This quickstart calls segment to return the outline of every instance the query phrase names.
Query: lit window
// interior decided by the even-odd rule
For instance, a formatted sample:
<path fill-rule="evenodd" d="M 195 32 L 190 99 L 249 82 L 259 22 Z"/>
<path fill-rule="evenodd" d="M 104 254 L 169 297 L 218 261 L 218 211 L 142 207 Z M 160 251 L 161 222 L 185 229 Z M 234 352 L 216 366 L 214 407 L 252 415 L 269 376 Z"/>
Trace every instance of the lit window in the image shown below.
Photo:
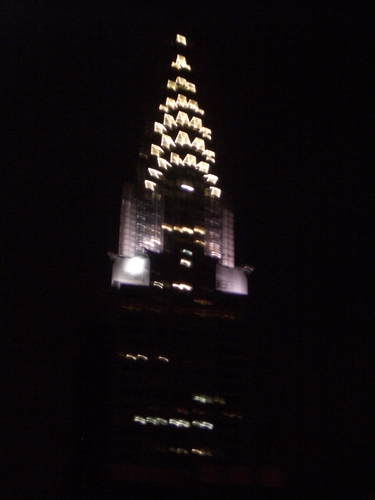
<path fill-rule="evenodd" d="M 148 360 L 147 356 L 141 355 L 142 354 L 137 354 L 137 360 L 139 359 L 147 361 Z"/>
<path fill-rule="evenodd" d="M 192 234 L 194 233 L 192 229 L 184 226 L 183 228 L 182 226 L 182 232 L 185 233 Z"/>
<path fill-rule="evenodd" d="M 173 151 L 170 156 L 170 162 L 176 165 L 183 165 L 183 163 L 180 157 L 177 153 L 173 153 Z"/>
<path fill-rule="evenodd" d="M 180 419 L 169 419 L 169 424 L 174 426 L 179 427 L 189 428 L 190 426 L 190 422 Z"/>
<path fill-rule="evenodd" d="M 189 123 L 190 127 L 191 127 L 195 130 L 199 130 L 200 131 L 202 127 L 202 122 L 201 118 L 199 118 L 195 116 L 193 116 Z"/>
<path fill-rule="evenodd" d="M 173 90 L 177 90 L 177 87 L 181 88 L 181 89 L 189 91 L 194 93 L 196 92 L 196 88 L 194 84 L 190 82 L 188 82 L 185 78 L 178 76 L 175 82 L 171 82 L 170 79 L 168 82 L 174 83 L 175 87 Z"/>
<path fill-rule="evenodd" d="M 173 227 L 170 225 L 166 224 L 162 224 L 162 228 L 169 231 L 173 231 Z"/>
<path fill-rule="evenodd" d="M 164 125 L 170 129 L 177 126 L 176 122 L 172 115 L 166 113 L 164 116 L 164 120 L 163 121 Z"/>
<path fill-rule="evenodd" d="M 192 99 L 189 99 L 188 104 L 188 109 L 192 111 L 196 111 L 198 108 L 198 102 Z"/>
<path fill-rule="evenodd" d="M 182 69 L 186 69 L 190 71 L 191 69 L 190 65 L 187 64 L 186 59 L 185 57 L 179 54 L 178 54 L 175 62 L 172 62 L 171 66 L 174 68 L 177 68 L 178 70 Z"/>
<path fill-rule="evenodd" d="M 189 250 L 185 249 L 184 250 L 183 248 L 182 253 L 189 256 L 193 256 L 193 252 Z"/>
<path fill-rule="evenodd" d="M 181 35 L 177 34 L 176 38 L 176 42 L 177 42 L 181 44 L 186 46 L 186 37 Z"/>
<path fill-rule="evenodd" d="M 176 144 L 178 144 L 182 146 L 186 146 L 184 145 L 191 146 L 189 137 L 187 133 L 182 131 L 179 131 L 175 140 Z"/>
<path fill-rule="evenodd" d="M 168 150 L 172 147 L 175 147 L 175 144 L 172 139 L 169 135 L 163 134 L 162 137 L 161 145 L 163 148 L 167 148 Z"/>
<path fill-rule="evenodd" d="M 163 177 L 163 173 L 158 171 L 158 170 L 150 168 L 148 168 L 148 171 L 151 176 L 156 178 L 158 179 L 162 179 Z"/>
<path fill-rule="evenodd" d="M 214 175 L 211 174 L 207 174 L 203 176 L 206 181 L 210 183 L 215 185 L 217 183 L 218 179 L 218 177 Z"/>
<path fill-rule="evenodd" d="M 133 421 L 136 422 L 140 423 L 144 425 L 146 424 L 146 419 L 140 416 L 134 416 Z"/>
<path fill-rule="evenodd" d="M 159 357 L 157 359 L 164 362 L 169 362 L 169 359 L 165 357 L 161 356 L 157 356 Z"/>
<path fill-rule="evenodd" d="M 213 151 L 209 150 L 205 150 L 203 153 L 203 154 L 206 158 L 208 162 L 209 161 L 213 163 L 215 163 L 215 153 Z"/>
<path fill-rule="evenodd" d="M 200 132 L 204 138 L 211 140 L 212 138 L 212 134 L 211 129 L 210 129 L 206 127 L 202 127 L 200 130 Z"/>
<path fill-rule="evenodd" d="M 158 157 L 164 154 L 164 152 L 162 148 L 161 147 L 154 144 L 152 144 L 151 147 L 151 155 L 158 156 Z"/>
<path fill-rule="evenodd" d="M 177 90 L 177 87 L 176 82 L 172 81 L 173 80 L 168 80 L 167 84 L 167 88 L 175 91 Z"/>
<path fill-rule="evenodd" d="M 131 354 L 126 354 L 126 358 L 129 359 L 135 360 L 137 359 L 136 356 L 135 356 Z"/>
<path fill-rule="evenodd" d="M 198 227 L 194 227 L 194 232 L 204 235 L 205 234 L 205 230 L 202 228 Z"/>
<path fill-rule="evenodd" d="M 179 106 L 184 109 L 188 107 L 188 104 L 186 96 L 181 94 L 178 94 L 176 102 L 176 105 Z"/>
<path fill-rule="evenodd" d="M 172 286 L 174 288 L 176 288 L 183 291 L 190 291 L 192 290 L 192 286 L 182 283 L 173 283 Z"/>
<path fill-rule="evenodd" d="M 218 188 L 211 186 L 207 189 L 206 190 L 206 194 L 207 194 L 212 197 L 215 197 L 220 198 L 221 194 L 221 190 Z"/>
<path fill-rule="evenodd" d="M 209 171 L 209 164 L 206 162 L 200 161 L 196 166 L 196 168 L 200 171 L 204 173 L 208 173 Z"/>
<path fill-rule="evenodd" d="M 162 283 L 158 281 L 154 281 L 153 284 L 153 286 L 163 289 L 164 287 L 163 283 Z"/>
<path fill-rule="evenodd" d="M 165 127 L 160 123 L 156 122 L 154 124 L 154 132 L 162 134 L 166 131 Z"/>
<path fill-rule="evenodd" d="M 205 144 L 204 140 L 198 137 L 196 137 L 192 143 L 191 146 L 197 150 L 201 152 L 204 152 L 205 150 Z"/>
<path fill-rule="evenodd" d="M 186 112 L 182 111 L 179 111 L 177 115 L 176 120 L 177 124 L 181 126 L 188 126 L 189 124 L 189 118 Z"/>
<path fill-rule="evenodd" d="M 166 99 L 166 105 L 168 108 L 169 111 L 169 108 L 174 110 L 175 108 L 176 110 L 176 103 L 175 99 L 168 97 Z"/>
<path fill-rule="evenodd" d="M 161 111 L 168 112 L 168 110 L 169 110 L 167 106 L 163 104 L 162 104 L 160 105 L 159 106 L 159 110 Z"/>
<path fill-rule="evenodd" d="M 196 158 L 195 156 L 191 154 L 187 154 L 184 159 L 183 162 L 185 166 L 196 166 Z"/>
<path fill-rule="evenodd" d="M 199 394 L 193 394 L 192 400 L 197 401 L 203 403 L 212 403 L 213 401 L 211 396 Z"/>
<path fill-rule="evenodd" d="M 194 243 L 199 244 L 203 246 L 205 245 L 205 242 L 201 240 L 196 239 L 195 241 L 194 239 Z"/>
<path fill-rule="evenodd" d="M 191 192 L 195 191 L 194 190 L 194 187 L 186 184 L 181 184 L 181 189 Z"/>
<path fill-rule="evenodd" d="M 145 188 L 147 189 L 151 189 L 149 190 L 155 191 L 155 189 L 156 183 L 152 181 L 147 180 L 143 181 L 145 182 Z"/>
<path fill-rule="evenodd" d="M 206 428 L 211 430 L 215 427 L 214 426 L 212 423 L 203 421 L 194 421 L 193 420 L 192 425 L 201 428 Z"/>
<path fill-rule="evenodd" d="M 192 262 L 190 260 L 184 259 L 180 259 L 180 265 L 181 265 L 185 266 L 189 268 L 192 267 Z"/>
<path fill-rule="evenodd" d="M 157 161 L 160 168 L 168 169 L 168 167 L 171 167 L 171 164 L 166 160 L 162 158 L 158 157 Z"/>

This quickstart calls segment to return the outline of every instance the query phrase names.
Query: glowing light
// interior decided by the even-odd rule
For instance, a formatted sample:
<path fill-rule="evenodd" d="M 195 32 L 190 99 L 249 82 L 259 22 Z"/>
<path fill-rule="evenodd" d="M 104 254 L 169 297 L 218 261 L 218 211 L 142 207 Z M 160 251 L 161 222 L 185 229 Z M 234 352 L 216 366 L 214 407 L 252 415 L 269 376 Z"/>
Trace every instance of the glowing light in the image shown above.
<path fill-rule="evenodd" d="M 167 84 L 167 88 L 175 91 L 177 90 L 177 86 L 175 82 L 171 80 L 168 80 Z"/>
<path fill-rule="evenodd" d="M 191 192 L 195 191 L 194 190 L 194 187 L 191 186 L 186 184 L 181 184 L 181 189 Z"/>
<path fill-rule="evenodd" d="M 171 152 L 170 157 L 170 162 L 176 165 L 183 165 L 182 159 L 180 158 L 179 154 Z"/>
<path fill-rule="evenodd" d="M 157 156 L 158 157 L 164 154 L 164 153 L 163 149 L 160 146 L 153 144 L 151 146 L 151 155 Z"/>
<path fill-rule="evenodd" d="M 201 240 L 196 239 L 195 241 L 194 239 L 194 243 L 196 243 L 204 246 L 205 244 L 205 242 Z"/>
<path fill-rule="evenodd" d="M 200 127 L 200 132 L 205 139 L 211 140 L 212 138 L 212 133 L 211 129 L 210 129 L 206 127 L 202 127 L 201 129 Z"/>
<path fill-rule="evenodd" d="M 205 230 L 199 227 L 194 227 L 194 232 L 204 235 L 205 234 Z"/>
<path fill-rule="evenodd" d="M 149 357 L 139 354 L 137 354 L 137 360 L 139 359 L 146 360 L 147 362 L 148 358 Z"/>
<path fill-rule="evenodd" d="M 129 359 L 137 360 L 135 359 L 137 359 L 136 356 L 135 356 L 131 354 L 126 354 L 126 358 Z"/>
<path fill-rule="evenodd" d="M 165 357 L 161 356 L 157 356 L 159 357 L 157 359 L 164 362 L 169 362 L 169 359 Z"/>
<path fill-rule="evenodd" d="M 148 171 L 151 176 L 156 178 L 158 179 L 162 179 L 163 177 L 163 173 L 151 168 L 148 168 Z"/>
<path fill-rule="evenodd" d="M 206 190 L 211 197 L 215 197 L 220 198 L 221 194 L 221 190 L 218 188 L 211 186 Z"/>
<path fill-rule="evenodd" d="M 163 104 L 159 105 L 159 110 L 161 111 L 168 112 L 169 110 L 167 106 Z"/>
<path fill-rule="evenodd" d="M 145 259 L 139 256 L 135 256 L 129 260 L 128 267 L 128 272 L 134 274 L 134 275 L 139 274 L 143 272 L 145 267 Z"/>
<path fill-rule="evenodd" d="M 212 251 L 211 254 L 211 256 L 219 258 L 221 258 L 221 254 L 220 252 Z"/>
<path fill-rule="evenodd" d="M 169 231 L 173 231 L 173 226 L 166 224 L 162 224 L 162 228 Z"/>
<path fill-rule="evenodd" d="M 196 156 L 195 156 L 191 154 L 187 154 L 183 160 L 183 164 L 186 166 L 191 166 L 196 167 Z"/>
<path fill-rule="evenodd" d="M 210 450 L 200 449 L 202 450 L 196 449 L 192 449 L 191 452 L 202 456 L 213 456 L 211 451 Z"/>
<path fill-rule="evenodd" d="M 206 181 L 215 185 L 217 183 L 218 179 L 218 177 L 212 174 L 207 174 L 203 176 Z"/>
<path fill-rule="evenodd" d="M 206 162 L 200 161 L 196 166 L 196 168 L 200 171 L 204 173 L 208 173 L 209 171 L 209 164 Z"/>
<path fill-rule="evenodd" d="M 175 82 L 175 86 L 188 91 L 195 93 L 196 91 L 196 89 L 195 84 L 192 83 L 187 81 L 185 78 L 178 76 L 180 77 L 177 77 Z"/>
<path fill-rule="evenodd" d="M 186 37 L 179 34 L 177 34 L 176 38 L 176 42 L 186 46 Z"/>
<path fill-rule="evenodd" d="M 134 416 L 133 421 L 136 422 L 140 423 L 144 425 L 146 425 L 146 419 L 140 416 Z"/>
<path fill-rule="evenodd" d="M 166 159 L 157 157 L 157 160 L 158 166 L 167 170 L 169 166 L 170 168 L 171 166 L 171 165 Z"/>
<path fill-rule="evenodd" d="M 193 252 L 187 249 L 183 249 L 182 252 L 184 254 L 191 256 L 193 256 Z"/>
<path fill-rule="evenodd" d="M 192 234 L 195 232 L 192 229 L 184 226 L 183 228 L 182 226 L 182 232 L 185 233 Z"/>
<path fill-rule="evenodd" d="M 204 140 L 198 137 L 197 136 L 191 144 L 192 147 L 199 151 L 203 153 L 205 150 L 205 144 Z"/>
<path fill-rule="evenodd" d="M 192 398 L 195 402 L 196 401 L 204 403 L 212 403 L 213 401 L 211 396 L 195 394 L 194 393 Z"/>
<path fill-rule="evenodd" d="M 163 148 L 167 148 L 168 150 L 172 147 L 175 147 L 175 144 L 171 137 L 169 135 L 163 134 L 162 137 L 161 145 Z"/>
<path fill-rule="evenodd" d="M 192 425 L 201 428 L 206 428 L 211 430 L 215 427 L 214 426 L 212 423 L 203 421 L 194 421 L 193 420 Z"/>
<path fill-rule="evenodd" d="M 188 428 L 191 426 L 190 422 L 186 421 L 187 420 L 177 419 L 169 419 L 169 424 L 177 427 L 181 427 Z"/>
<path fill-rule="evenodd" d="M 188 126 L 189 124 L 189 118 L 186 112 L 182 111 L 179 111 L 177 115 L 176 120 L 177 124 L 181 126 Z"/>
<path fill-rule="evenodd" d="M 174 452 L 179 454 L 183 453 L 181 454 L 189 454 L 189 451 L 185 449 L 181 448 L 177 448 L 171 447 L 169 450 L 169 451 Z"/>
<path fill-rule="evenodd" d="M 168 108 L 168 112 L 170 108 L 171 109 L 173 110 L 176 109 L 177 105 L 175 99 L 168 97 L 166 99 L 166 105 Z"/>
<path fill-rule="evenodd" d="M 177 127 L 177 124 L 175 120 L 172 115 L 166 113 L 164 116 L 163 123 L 163 124 L 170 129 Z"/>
<path fill-rule="evenodd" d="M 186 59 L 185 57 L 179 54 L 178 54 L 175 62 L 172 62 L 171 67 L 176 68 L 179 70 L 181 69 L 185 69 L 189 71 L 191 70 L 191 69 L 190 65 L 187 64 Z"/>
<path fill-rule="evenodd" d="M 157 133 L 163 134 L 166 130 L 166 128 L 161 123 L 157 122 L 155 122 L 154 125 L 154 132 Z"/>
<path fill-rule="evenodd" d="M 180 265 L 182 265 L 190 268 L 192 266 L 192 262 L 190 260 L 184 259 L 180 259 Z"/>
<path fill-rule="evenodd" d="M 197 116 L 193 116 L 190 121 L 189 124 L 192 129 L 201 131 L 202 126 L 202 122 L 201 118 L 195 117 Z"/>
<path fill-rule="evenodd" d="M 188 108 L 188 102 L 186 96 L 178 93 L 176 101 L 176 105 L 184 109 Z"/>
<path fill-rule="evenodd" d="M 156 183 L 152 181 L 146 180 L 144 182 L 145 184 L 145 188 L 147 189 L 151 189 L 149 190 L 155 191 L 155 189 Z"/>
<path fill-rule="evenodd" d="M 163 289 L 164 287 L 163 283 L 162 283 L 158 281 L 154 281 L 153 284 L 153 286 L 159 287 L 159 288 Z"/>
<path fill-rule="evenodd" d="M 206 158 L 206 160 L 211 162 L 214 163 L 215 163 L 215 152 L 214 152 L 210 150 L 205 150 L 203 153 L 203 154 Z"/>
<path fill-rule="evenodd" d="M 186 291 L 190 291 L 192 290 L 192 286 L 186 284 L 180 283 L 173 283 L 172 286 L 174 288 L 178 288 L 179 290 Z"/>
<path fill-rule="evenodd" d="M 180 146 L 185 146 L 185 145 L 189 146 L 191 145 L 189 137 L 187 133 L 183 131 L 179 131 L 176 137 L 175 142 L 177 144 L 182 145 Z"/>

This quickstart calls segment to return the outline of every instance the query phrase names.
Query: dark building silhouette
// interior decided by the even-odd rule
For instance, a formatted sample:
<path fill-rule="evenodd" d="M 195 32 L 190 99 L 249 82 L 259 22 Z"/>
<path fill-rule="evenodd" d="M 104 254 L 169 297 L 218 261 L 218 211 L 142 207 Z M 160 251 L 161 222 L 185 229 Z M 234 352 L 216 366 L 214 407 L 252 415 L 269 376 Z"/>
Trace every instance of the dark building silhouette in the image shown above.
<path fill-rule="evenodd" d="M 263 487 L 282 486 L 282 477 L 274 463 L 265 464 L 260 460 L 258 435 L 259 417 L 253 395 L 254 360 L 248 303 L 248 276 L 253 269 L 249 266 L 235 267 L 233 213 L 215 173 L 215 154 L 210 145 L 212 133 L 204 124 L 204 112 L 198 104 L 190 66 L 185 54 L 188 47 L 185 37 L 177 34 L 175 58 L 171 65 L 164 101 L 160 106 L 157 119 L 147 127 L 145 140 L 140 152 L 135 185 L 126 184 L 123 193 L 118 254 L 110 253 L 113 263 L 111 294 L 107 297 L 109 325 L 98 332 L 97 346 L 101 353 L 103 376 L 97 375 L 103 388 L 102 411 L 96 422 L 97 448 L 103 450 L 98 463 L 107 486 L 115 497 L 133 492 L 172 491 L 187 495 L 198 491 L 217 494 L 224 491 L 243 494 L 250 488 L 254 494 Z"/>

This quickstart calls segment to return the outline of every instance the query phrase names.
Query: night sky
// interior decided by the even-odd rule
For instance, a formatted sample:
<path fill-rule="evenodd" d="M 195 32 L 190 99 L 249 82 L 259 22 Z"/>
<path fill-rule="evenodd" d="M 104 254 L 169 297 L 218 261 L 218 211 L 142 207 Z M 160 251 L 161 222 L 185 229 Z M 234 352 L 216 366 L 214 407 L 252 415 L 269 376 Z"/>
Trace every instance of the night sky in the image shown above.
<path fill-rule="evenodd" d="M 5 369 L 9 455 L 5 458 L 11 475 L 10 488 L 30 498 L 57 498 L 69 481 L 75 447 L 75 420 L 78 406 L 79 350 L 81 326 L 97 316 L 97 294 L 110 283 L 110 264 L 106 251 L 117 251 L 122 183 L 133 180 L 145 124 L 155 116 L 166 82 L 171 42 L 178 31 L 193 42 L 189 60 L 200 106 L 205 110 L 205 125 L 212 129 L 217 162 L 212 172 L 220 176 L 221 188 L 232 195 L 235 209 L 237 264 L 250 263 L 256 270 L 250 280 L 251 328 L 257 336 L 264 397 L 277 400 L 282 422 L 286 466 L 313 487 L 331 491 L 345 486 L 364 498 L 375 488 L 371 474 L 374 464 L 374 435 L 370 402 L 374 387 L 373 344 L 370 329 L 370 242 L 373 238 L 371 185 L 370 120 L 372 68 L 370 28 L 371 12 L 339 2 L 301 2 L 293 7 L 267 1 L 249 3 L 246 7 L 196 7 L 187 1 L 184 8 L 166 2 L 150 10 L 144 1 L 130 7 L 113 1 L 54 5 L 47 2 L 11 2 L 2 4 L 0 32 L 2 49 L 1 94 L 6 144 L 1 180 L 5 199 L 4 222 L 7 252 L 1 267 L 6 298 Z"/>

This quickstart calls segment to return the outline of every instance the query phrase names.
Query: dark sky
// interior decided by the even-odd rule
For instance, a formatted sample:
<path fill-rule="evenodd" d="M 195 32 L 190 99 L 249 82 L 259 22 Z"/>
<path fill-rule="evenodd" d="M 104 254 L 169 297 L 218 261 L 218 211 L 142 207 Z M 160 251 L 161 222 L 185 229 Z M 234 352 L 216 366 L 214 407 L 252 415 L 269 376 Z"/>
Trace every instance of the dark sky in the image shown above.
<path fill-rule="evenodd" d="M 94 313 L 98 291 L 110 281 L 110 265 L 105 252 L 116 251 L 122 185 L 133 178 L 144 127 L 157 108 L 165 81 L 171 41 L 179 31 L 193 43 L 190 59 L 201 105 L 206 112 L 205 124 L 212 129 L 221 187 L 233 195 L 235 207 L 237 263 L 250 263 L 257 268 L 251 279 L 254 326 L 260 341 L 265 383 L 276 385 L 297 424 L 304 423 L 305 433 L 293 438 L 292 461 L 310 454 L 315 465 L 320 459 L 332 485 L 345 470 L 348 483 L 369 489 L 369 473 L 374 457 L 363 459 L 371 451 L 370 396 L 373 383 L 368 263 L 373 230 L 370 221 L 374 201 L 370 196 L 370 152 L 371 12 L 336 1 L 319 7 L 316 2 L 301 2 L 294 7 L 266 1 L 249 3 L 246 7 L 195 7 L 188 2 L 183 9 L 172 3 L 150 9 L 142 1 L 131 7 L 121 2 L 62 4 L 5 2 L 1 9 L 1 44 L 3 48 L 1 83 L 6 144 L 4 173 L 6 256 L 3 262 L 9 332 L 6 339 L 8 394 L 13 460 L 20 460 L 43 477 L 47 488 L 59 488 L 68 467 L 73 443 L 72 422 L 76 397 L 78 333 L 81 325 Z M 24 464 L 23 484 L 33 484 L 33 470 Z"/>

